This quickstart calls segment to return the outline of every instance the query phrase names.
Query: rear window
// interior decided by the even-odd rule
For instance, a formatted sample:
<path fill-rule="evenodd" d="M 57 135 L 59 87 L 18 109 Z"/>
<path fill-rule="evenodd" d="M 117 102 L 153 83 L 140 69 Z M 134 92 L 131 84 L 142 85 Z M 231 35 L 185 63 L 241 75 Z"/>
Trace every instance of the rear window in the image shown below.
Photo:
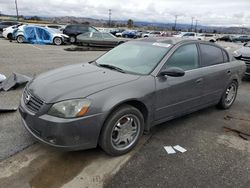
<path fill-rule="evenodd" d="M 207 44 L 200 44 L 201 53 L 201 57 L 202 61 L 201 62 L 201 66 L 204 67 L 219 64 L 224 62 L 223 57 L 222 50 L 219 48 L 218 47 Z"/>

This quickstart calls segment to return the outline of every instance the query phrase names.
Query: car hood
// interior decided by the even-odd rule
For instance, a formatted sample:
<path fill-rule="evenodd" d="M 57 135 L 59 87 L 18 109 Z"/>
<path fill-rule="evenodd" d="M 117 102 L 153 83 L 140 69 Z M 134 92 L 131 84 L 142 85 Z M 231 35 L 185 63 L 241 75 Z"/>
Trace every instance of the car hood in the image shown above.
<path fill-rule="evenodd" d="M 237 50 L 241 55 L 243 57 L 250 57 L 250 47 L 244 47 L 240 48 L 239 50 Z"/>
<path fill-rule="evenodd" d="M 100 91 L 125 83 L 138 79 L 139 75 L 125 74 L 117 71 L 99 67 L 88 63 L 80 64 L 68 66 L 53 70 L 42 74 L 38 76 L 31 82 L 27 86 L 30 93 L 38 97 L 47 103 L 53 103 L 64 100 L 76 98 L 83 98 Z"/>

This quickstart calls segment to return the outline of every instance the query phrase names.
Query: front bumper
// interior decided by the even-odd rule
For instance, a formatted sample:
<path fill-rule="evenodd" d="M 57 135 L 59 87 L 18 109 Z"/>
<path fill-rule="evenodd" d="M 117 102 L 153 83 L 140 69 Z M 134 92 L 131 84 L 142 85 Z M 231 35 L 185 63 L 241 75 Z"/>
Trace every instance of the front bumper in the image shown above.
<path fill-rule="evenodd" d="M 72 150 L 79 150 L 93 148 L 97 146 L 99 136 L 102 125 L 103 114 L 99 114 L 88 116 L 82 118 L 70 119 L 66 119 L 54 117 L 46 114 L 40 115 L 35 114 L 28 109 L 25 104 L 22 97 L 19 109 L 22 118 L 22 122 L 26 129 L 39 141 L 54 147 L 69 151 Z"/>

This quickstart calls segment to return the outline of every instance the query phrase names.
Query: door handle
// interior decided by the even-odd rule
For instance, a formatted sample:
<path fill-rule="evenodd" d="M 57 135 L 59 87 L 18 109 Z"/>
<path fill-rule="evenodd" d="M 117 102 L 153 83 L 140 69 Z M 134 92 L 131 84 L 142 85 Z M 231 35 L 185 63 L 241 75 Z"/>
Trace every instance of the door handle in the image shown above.
<path fill-rule="evenodd" d="M 231 75 L 231 70 L 228 70 L 227 73 L 229 75 Z"/>
<path fill-rule="evenodd" d="M 200 78 L 196 80 L 197 85 L 198 84 L 202 82 L 203 80 L 203 78 Z"/>

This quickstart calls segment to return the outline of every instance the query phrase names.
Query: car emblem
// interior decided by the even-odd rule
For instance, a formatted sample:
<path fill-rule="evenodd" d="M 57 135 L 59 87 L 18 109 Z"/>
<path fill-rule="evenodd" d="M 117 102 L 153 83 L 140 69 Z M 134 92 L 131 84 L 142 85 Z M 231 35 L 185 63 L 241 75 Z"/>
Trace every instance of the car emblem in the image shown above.
<path fill-rule="evenodd" d="M 28 94 L 27 94 L 24 101 L 26 105 L 27 104 L 28 104 L 31 98 L 32 97 Z"/>

